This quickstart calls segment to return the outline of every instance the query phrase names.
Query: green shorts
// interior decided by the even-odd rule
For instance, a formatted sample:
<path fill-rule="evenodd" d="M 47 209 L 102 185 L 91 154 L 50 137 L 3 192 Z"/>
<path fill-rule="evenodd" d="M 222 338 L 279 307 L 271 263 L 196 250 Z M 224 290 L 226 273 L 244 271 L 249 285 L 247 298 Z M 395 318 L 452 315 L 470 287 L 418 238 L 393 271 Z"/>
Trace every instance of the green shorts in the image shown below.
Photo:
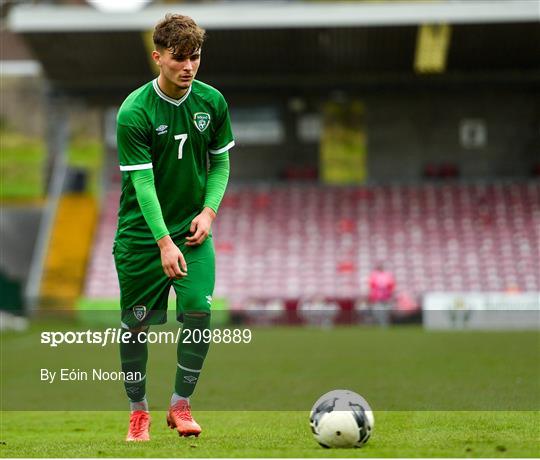
<path fill-rule="evenodd" d="M 167 320 L 168 297 L 172 285 L 176 291 L 176 316 L 179 321 L 183 321 L 183 312 L 210 312 L 212 298 L 215 282 L 215 255 L 212 237 L 208 236 L 206 240 L 199 246 L 184 246 L 185 239 L 175 242 L 183 254 L 189 271 L 186 277 L 176 280 L 169 279 L 165 274 L 162 267 L 159 248 L 141 251 L 125 248 L 119 244 L 115 244 L 113 252 L 120 288 L 120 298 L 122 322 L 122 326 L 126 328 L 135 328 L 148 325 L 164 324 Z"/>

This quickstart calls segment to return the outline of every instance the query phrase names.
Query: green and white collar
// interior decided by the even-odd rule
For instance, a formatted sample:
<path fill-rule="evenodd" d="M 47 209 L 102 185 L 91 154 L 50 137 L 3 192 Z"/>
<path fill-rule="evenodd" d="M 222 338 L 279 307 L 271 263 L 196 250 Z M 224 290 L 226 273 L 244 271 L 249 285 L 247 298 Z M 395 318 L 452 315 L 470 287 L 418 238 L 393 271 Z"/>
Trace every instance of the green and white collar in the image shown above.
<path fill-rule="evenodd" d="M 157 79 L 155 79 L 154 79 L 152 83 L 154 89 L 159 97 L 172 104 L 176 106 L 180 106 L 187 98 L 189 95 L 191 91 L 191 84 L 186 93 L 183 97 L 179 99 L 175 99 L 168 96 L 160 89 L 158 84 Z"/>

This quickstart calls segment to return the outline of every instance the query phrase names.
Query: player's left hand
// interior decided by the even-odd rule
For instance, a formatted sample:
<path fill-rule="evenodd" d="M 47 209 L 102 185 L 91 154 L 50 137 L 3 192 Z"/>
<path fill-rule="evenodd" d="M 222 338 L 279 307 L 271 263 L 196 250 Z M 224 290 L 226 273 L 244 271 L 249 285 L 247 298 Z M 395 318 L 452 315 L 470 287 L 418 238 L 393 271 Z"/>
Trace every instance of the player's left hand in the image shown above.
<path fill-rule="evenodd" d="M 205 207 L 202 212 L 193 219 L 190 228 L 190 232 L 194 235 L 186 237 L 186 246 L 197 246 L 203 243 L 209 234 L 211 227 L 211 225 L 216 215 L 214 211 L 211 208 Z"/>

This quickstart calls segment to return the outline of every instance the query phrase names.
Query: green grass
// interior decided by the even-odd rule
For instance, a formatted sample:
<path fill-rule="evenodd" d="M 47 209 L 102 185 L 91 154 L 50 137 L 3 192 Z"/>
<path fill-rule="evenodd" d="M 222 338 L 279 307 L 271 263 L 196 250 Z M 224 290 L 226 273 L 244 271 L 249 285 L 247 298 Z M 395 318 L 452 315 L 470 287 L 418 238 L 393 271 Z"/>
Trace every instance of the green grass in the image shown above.
<path fill-rule="evenodd" d="M 212 344 L 206 363 L 204 377 L 198 385 L 198 408 L 204 410 L 307 410 L 320 395 L 334 388 L 348 388 L 363 395 L 379 410 L 536 410 L 540 408 L 539 332 L 428 332 L 416 327 L 391 328 L 386 330 L 364 327 L 343 327 L 331 329 L 281 327 L 253 329 L 251 344 Z M 88 381 L 47 383 L 38 381 L 41 367 L 58 371 L 62 368 L 90 371 L 95 368 L 118 370 L 118 345 L 110 344 L 106 346 L 77 344 L 60 346 L 53 348 L 40 343 L 40 330 L 96 330 L 94 326 L 44 323 L 23 334 L 4 335 L 2 342 L 2 373 L 0 377 L 4 393 L 3 410 L 122 410 L 125 402 L 117 395 L 123 391 L 121 382 Z M 175 369 L 176 345 L 170 343 L 149 345 L 148 391 L 155 410 L 164 410 L 166 398 L 161 397 L 170 392 Z M 82 393 L 87 396 L 82 401 L 77 397 Z M 117 315 L 112 325 L 117 326 L 119 319 Z M 154 327 L 152 331 L 161 331 L 164 327 Z"/>
<path fill-rule="evenodd" d="M 103 157 L 103 144 L 97 139 L 82 137 L 76 137 L 70 141 L 67 153 L 67 162 L 69 166 L 82 169 L 87 173 L 87 190 L 89 193 L 96 194 L 99 188 L 99 177 L 102 165 Z"/>
<path fill-rule="evenodd" d="M 35 324 L 28 332 L 3 334 L 1 352 L 2 415 L 0 445 L 1 456 L 83 456 L 236 457 L 396 456 L 479 457 L 533 457 L 539 455 L 540 411 L 539 332 L 427 332 L 418 327 L 401 327 L 385 329 L 361 327 L 319 328 L 255 328 L 251 344 L 237 345 L 212 344 L 193 402 L 196 418 L 203 425 L 204 433 L 200 439 L 179 439 L 165 427 L 163 412 L 172 389 L 175 370 L 175 344 L 150 345 L 147 392 L 154 421 L 151 444 L 127 446 L 122 442 L 128 423 L 122 382 L 39 382 L 40 368 L 118 369 L 117 346 L 71 345 L 50 348 L 38 342 L 41 330 L 87 330 L 89 325 L 55 321 Z M 321 449 L 311 437 L 307 416 L 312 404 L 322 394 L 335 388 L 346 388 L 359 392 L 372 404 L 376 419 L 374 436 L 364 449 L 332 451 Z"/>
<path fill-rule="evenodd" d="M 14 131 L 0 130 L 1 139 L 0 146 L 0 198 L 7 201 L 32 200 L 42 198 L 44 191 L 46 151 L 46 146 L 43 139 L 35 138 L 30 138 Z M 99 175 L 102 165 L 103 147 L 101 142 L 92 138 L 78 137 L 71 140 L 68 146 L 66 157 L 67 164 L 71 167 L 78 168 L 86 171 L 88 179 L 87 191 L 91 193 L 97 193 L 99 185 Z"/>
<path fill-rule="evenodd" d="M 17 133 L 2 130 L 0 133 L 1 140 L 0 145 L 0 198 L 5 199 L 13 199 L 17 200 L 36 199 L 41 197 L 43 192 L 45 149 L 44 142 L 39 139 L 29 138 Z"/>
<path fill-rule="evenodd" d="M 319 447 L 310 433 L 307 413 L 297 411 L 280 412 L 194 412 L 195 417 L 204 428 L 200 438 L 180 438 L 165 425 L 165 412 L 154 412 L 150 443 L 128 444 L 123 441 L 127 427 L 127 412 L 8 412 L 2 414 L 0 454 L 4 457 L 280 457 L 534 457 L 540 454 L 538 436 L 539 412 L 375 412 L 376 422 L 374 433 L 368 444 L 361 449 L 330 450 Z"/>
<path fill-rule="evenodd" d="M 116 316 L 118 313 L 117 308 L 119 304 L 118 298 L 112 299 L 102 298 L 104 299 L 96 299 L 81 297 L 76 304 L 76 309 L 80 310 L 99 311 L 108 310 L 113 311 Z M 229 304 L 226 298 L 214 297 L 212 300 L 212 307 L 213 311 L 220 310 L 229 310 Z M 176 298 L 171 296 L 168 300 L 168 308 L 171 312 L 175 310 L 176 302 Z"/>

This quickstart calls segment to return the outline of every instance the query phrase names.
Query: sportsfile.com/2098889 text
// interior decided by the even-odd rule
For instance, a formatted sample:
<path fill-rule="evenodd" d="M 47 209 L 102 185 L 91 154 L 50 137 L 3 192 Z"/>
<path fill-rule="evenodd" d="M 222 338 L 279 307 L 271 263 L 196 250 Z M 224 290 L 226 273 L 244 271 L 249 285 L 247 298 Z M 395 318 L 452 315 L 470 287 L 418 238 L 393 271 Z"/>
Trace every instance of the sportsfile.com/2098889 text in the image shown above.
<path fill-rule="evenodd" d="M 252 331 L 247 328 L 227 329 L 197 329 L 179 328 L 175 331 L 145 331 L 135 334 L 120 328 L 108 328 L 102 331 L 42 331 L 40 337 L 40 344 L 56 347 L 60 345 L 71 345 L 86 344 L 102 346 L 124 343 L 147 343 L 152 344 L 183 343 L 247 344 L 252 341 Z"/>

